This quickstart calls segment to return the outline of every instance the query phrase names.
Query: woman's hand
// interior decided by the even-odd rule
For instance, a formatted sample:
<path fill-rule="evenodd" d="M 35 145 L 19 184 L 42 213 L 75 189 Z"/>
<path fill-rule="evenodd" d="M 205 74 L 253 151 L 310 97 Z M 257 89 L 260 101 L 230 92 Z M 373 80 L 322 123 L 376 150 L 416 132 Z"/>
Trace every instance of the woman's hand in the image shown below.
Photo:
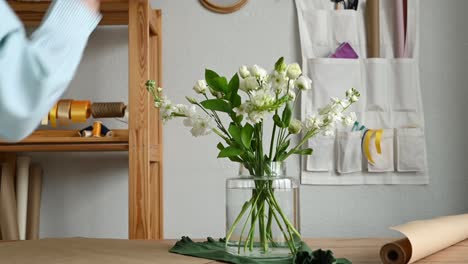
<path fill-rule="evenodd" d="M 100 0 L 80 0 L 82 1 L 93 11 L 97 13 L 99 12 L 100 4 Z"/>

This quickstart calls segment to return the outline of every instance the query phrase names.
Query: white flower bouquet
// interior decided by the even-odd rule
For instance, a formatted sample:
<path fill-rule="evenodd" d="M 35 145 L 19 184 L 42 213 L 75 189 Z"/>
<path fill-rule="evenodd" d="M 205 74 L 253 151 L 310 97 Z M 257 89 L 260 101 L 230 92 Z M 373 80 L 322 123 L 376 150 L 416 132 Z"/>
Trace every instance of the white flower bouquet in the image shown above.
<path fill-rule="evenodd" d="M 344 99 L 332 98 L 329 104 L 320 109 L 316 114 L 307 117 L 301 121 L 292 117 L 297 103 L 297 93 L 312 89 L 312 81 L 302 73 L 300 66 L 296 63 L 287 65 L 281 57 L 275 64 L 274 69 L 269 73 L 257 64 L 251 67 L 241 66 L 238 72 L 230 80 L 209 69 L 205 70 L 205 79 L 196 82 L 193 89 L 201 98 L 186 97 L 190 105 L 174 104 L 162 94 L 163 89 L 156 86 L 154 81 L 150 80 L 146 83 L 147 88 L 154 100 L 155 107 L 159 108 L 163 120 L 167 121 L 176 118 L 183 118 L 184 125 L 190 128 L 192 135 L 196 137 L 214 133 L 222 139 L 217 146 L 219 150 L 218 158 L 227 158 L 234 162 L 240 163 L 255 177 L 272 177 L 270 162 L 282 162 L 292 155 L 311 155 L 313 150 L 303 146 L 309 139 L 321 133 L 328 135 L 334 133 L 337 124 L 353 125 L 357 117 L 353 112 L 347 115 L 343 114 L 351 105 L 359 100 L 360 94 L 353 87 L 347 91 Z M 250 216 L 251 227 L 257 223 L 260 234 L 260 246 L 267 251 L 271 234 L 271 221 L 277 221 L 292 253 L 296 251 L 294 244 L 295 239 L 300 238 L 300 234 L 283 213 L 275 197 L 274 191 L 268 181 L 259 181 L 250 199 L 245 202 L 239 215 L 227 234 L 226 241 L 230 239 L 233 230 L 246 213 Z M 264 123 L 266 118 L 273 118 L 272 133 L 268 139 L 270 144 L 265 150 Z M 238 242 L 246 247 L 253 244 L 253 232 L 247 232 L 246 240 Z M 301 135 L 296 145 L 290 144 L 293 135 Z M 225 125 L 221 117 L 222 113 L 228 116 L 229 124 Z M 268 206 L 268 212 L 264 211 Z"/>

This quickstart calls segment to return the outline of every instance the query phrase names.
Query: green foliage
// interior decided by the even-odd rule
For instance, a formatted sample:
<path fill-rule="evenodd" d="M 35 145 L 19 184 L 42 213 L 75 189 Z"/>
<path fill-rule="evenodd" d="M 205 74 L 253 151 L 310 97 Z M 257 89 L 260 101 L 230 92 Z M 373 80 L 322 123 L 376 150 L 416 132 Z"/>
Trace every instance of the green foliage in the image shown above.
<path fill-rule="evenodd" d="M 295 150 L 292 152 L 293 154 L 304 155 L 310 155 L 314 152 L 313 151 L 311 148 L 304 148 L 306 149 L 301 149 Z"/>
<path fill-rule="evenodd" d="M 283 112 L 282 117 L 282 122 L 284 126 L 283 128 L 289 127 L 290 121 L 291 123 L 292 113 L 292 108 L 290 104 L 288 103 L 287 103 Z"/>
<path fill-rule="evenodd" d="M 242 128 L 233 123 L 231 123 L 228 129 L 229 132 L 232 137 L 238 144 L 242 145 L 241 132 Z"/>
<path fill-rule="evenodd" d="M 242 143 L 247 149 L 250 149 L 251 145 L 252 138 L 254 130 L 253 126 L 247 123 L 242 129 L 241 133 L 241 137 Z"/>
<path fill-rule="evenodd" d="M 218 158 L 229 158 L 237 156 L 243 154 L 244 152 L 243 150 L 232 146 L 228 146 L 220 151 L 218 155 Z"/>
<path fill-rule="evenodd" d="M 199 103 L 205 108 L 209 110 L 211 110 L 229 113 L 232 112 L 232 109 L 229 103 L 221 99 L 209 99 Z"/>
<path fill-rule="evenodd" d="M 285 128 L 286 127 L 285 124 L 284 124 L 279 116 L 280 115 L 275 114 L 273 117 L 273 122 L 274 120 L 275 125 L 281 128 Z"/>

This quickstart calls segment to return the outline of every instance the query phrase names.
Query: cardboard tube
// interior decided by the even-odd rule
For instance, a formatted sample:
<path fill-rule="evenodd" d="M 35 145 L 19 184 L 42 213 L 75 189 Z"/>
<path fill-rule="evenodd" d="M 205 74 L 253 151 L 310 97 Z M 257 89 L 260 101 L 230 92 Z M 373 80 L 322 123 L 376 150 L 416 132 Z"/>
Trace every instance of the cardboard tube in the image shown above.
<path fill-rule="evenodd" d="M 30 167 L 29 184 L 28 202 L 27 221 L 27 225 L 26 240 L 35 240 L 39 239 L 40 210 L 41 204 L 42 180 L 43 171 L 41 167 L 37 165 L 33 165 Z"/>
<path fill-rule="evenodd" d="M 405 13 L 403 0 L 395 0 L 395 57 L 398 58 L 402 58 L 404 57 L 405 47 L 405 17 L 404 13 Z"/>
<path fill-rule="evenodd" d="M 31 161 L 30 157 L 22 156 L 23 157 L 18 157 L 17 162 L 17 180 L 16 185 L 17 207 L 19 238 L 21 240 L 25 240 L 26 238 L 27 209 L 28 197 L 29 172 L 30 161 Z"/>
<path fill-rule="evenodd" d="M 379 0 L 367 0 L 366 9 L 366 14 L 367 34 L 368 58 L 376 58 L 380 57 L 380 7 Z"/>
<path fill-rule="evenodd" d="M 381 248 L 380 255 L 381 259 L 384 264 L 404 264 L 408 263 L 411 258 L 412 252 L 411 244 L 407 237 L 399 240 L 389 243 L 385 245 Z"/>
<path fill-rule="evenodd" d="M 18 226 L 17 217 L 17 205 L 15 195 L 14 179 L 14 175 L 15 169 L 14 164 L 10 163 L 3 163 L 1 169 L 1 174 L 0 199 L 0 226 L 2 233 L 2 239 L 7 240 L 18 240 L 19 238 Z"/>

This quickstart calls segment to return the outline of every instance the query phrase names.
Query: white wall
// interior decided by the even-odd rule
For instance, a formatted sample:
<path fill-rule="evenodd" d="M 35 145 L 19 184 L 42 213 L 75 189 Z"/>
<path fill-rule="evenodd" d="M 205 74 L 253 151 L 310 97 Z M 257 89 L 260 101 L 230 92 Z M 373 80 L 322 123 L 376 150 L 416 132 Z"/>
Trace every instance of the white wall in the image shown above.
<path fill-rule="evenodd" d="M 464 159 L 468 155 L 463 122 L 467 121 L 463 113 L 468 91 L 464 88 L 466 75 L 468 35 L 464 10 L 468 8 L 468 1 L 458 0 L 443 1 L 423 0 L 421 6 L 421 77 L 425 108 L 431 184 L 427 186 L 305 186 L 301 187 L 302 232 L 307 237 L 382 236 L 394 235 L 386 227 L 414 219 L 439 215 L 466 212 L 468 208 L 466 192 L 468 185 L 466 174 L 468 164 Z M 184 95 L 190 93 L 194 81 L 203 77 L 204 68 L 208 67 L 230 76 L 242 64 L 258 64 L 270 67 L 278 57 L 283 56 L 290 62 L 299 60 L 299 38 L 294 4 L 292 0 L 275 0 L 251 1 L 239 12 L 229 15 L 220 15 L 208 12 L 196 0 L 153 0 L 153 6 L 163 10 L 163 74 L 168 96 L 179 102 L 183 101 Z M 127 237 L 127 179 L 126 154 L 61 154 L 35 154 L 35 160 L 43 164 L 46 172 L 41 229 L 42 236 Z M 216 137 L 210 136 L 195 140 L 179 121 L 168 123 L 165 129 L 165 183 L 165 237 L 172 238 L 188 235 L 193 237 L 224 236 L 224 180 L 236 174 L 236 166 L 216 158 Z M 94 100 L 127 100 L 127 30 L 119 28 L 101 28 L 92 36 L 82 64 L 68 95 L 75 98 L 90 98 Z M 299 160 L 295 158 L 288 163 L 290 175 L 299 175 Z"/>

